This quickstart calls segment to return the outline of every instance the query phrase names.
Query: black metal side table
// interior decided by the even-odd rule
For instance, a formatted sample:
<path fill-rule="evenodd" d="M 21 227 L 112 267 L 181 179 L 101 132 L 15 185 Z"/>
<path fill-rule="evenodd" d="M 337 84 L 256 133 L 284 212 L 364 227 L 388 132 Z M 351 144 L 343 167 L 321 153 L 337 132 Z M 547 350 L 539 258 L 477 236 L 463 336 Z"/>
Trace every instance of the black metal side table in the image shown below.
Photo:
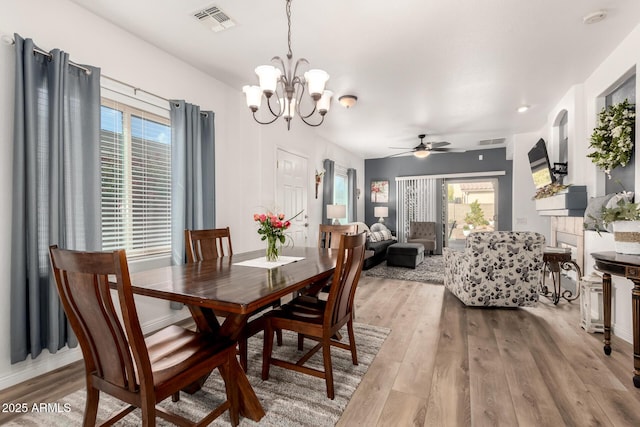
<path fill-rule="evenodd" d="M 564 248 L 546 247 L 543 253 L 544 268 L 543 269 L 543 280 L 541 285 L 540 294 L 550 299 L 556 306 L 561 297 L 568 301 L 573 301 L 579 297 L 580 290 L 579 286 L 576 286 L 575 296 L 572 291 L 565 289 L 563 290 L 561 286 L 561 271 L 575 270 L 577 274 L 577 281 L 582 277 L 581 270 L 577 263 L 572 260 L 570 249 Z M 550 273 L 553 281 L 553 291 L 550 291 L 546 284 L 546 279 L 547 273 Z"/>

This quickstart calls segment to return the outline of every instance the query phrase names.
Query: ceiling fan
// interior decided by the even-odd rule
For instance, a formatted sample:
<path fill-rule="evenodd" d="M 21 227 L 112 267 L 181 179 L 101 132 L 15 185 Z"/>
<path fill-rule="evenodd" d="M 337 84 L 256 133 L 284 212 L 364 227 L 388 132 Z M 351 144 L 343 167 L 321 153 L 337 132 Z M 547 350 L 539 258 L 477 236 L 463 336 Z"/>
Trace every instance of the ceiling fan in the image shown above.
<path fill-rule="evenodd" d="M 425 142 L 423 141 L 427 134 L 421 134 L 417 136 L 420 138 L 420 144 L 415 147 L 409 151 L 394 154 L 386 157 L 393 157 L 402 155 L 410 153 L 413 153 L 415 157 L 424 158 L 428 156 L 432 153 L 453 152 L 465 152 L 465 150 L 454 149 L 448 148 L 442 148 L 450 143 L 445 141 L 437 142 Z M 388 147 L 394 149 L 406 149 L 406 147 Z"/>

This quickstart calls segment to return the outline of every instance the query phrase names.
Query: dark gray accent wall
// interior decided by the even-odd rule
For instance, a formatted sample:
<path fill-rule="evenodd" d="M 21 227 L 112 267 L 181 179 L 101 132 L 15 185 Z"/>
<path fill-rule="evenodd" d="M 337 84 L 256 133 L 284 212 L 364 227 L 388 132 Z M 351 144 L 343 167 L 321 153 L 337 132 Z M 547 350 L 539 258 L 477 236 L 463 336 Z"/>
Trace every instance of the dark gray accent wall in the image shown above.
<path fill-rule="evenodd" d="M 485 150 L 475 150 L 462 153 L 448 153 L 432 154 L 423 160 L 412 156 L 407 156 L 391 158 L 365 159 L 365 222 L 370 225 L 379 220 L 373 216 L 374 206 L 389 206 L 389 216 L 384 223 L 395 232 L 396 224 L 396 177 L 496 171 L 505 171 L 505 175 L 497 176 L 499 188 L 498 211 L 499 218 L 498 225 L 500 230 L 512 230 L 512 161 L 506 159 L 506 148 L 501 148 Z M 370 184 L 372 180 L 389 180 L 389 202 L 385 204 L 371 202 Z M 438 184 L 438 207 L 442 211 L 442 186 Z M 440 237 L 442 224 L 438 224 Z M 478 160 L 481 155 L 483 160 Z M 440 241 L 438 247 L 442 247 Z"/>

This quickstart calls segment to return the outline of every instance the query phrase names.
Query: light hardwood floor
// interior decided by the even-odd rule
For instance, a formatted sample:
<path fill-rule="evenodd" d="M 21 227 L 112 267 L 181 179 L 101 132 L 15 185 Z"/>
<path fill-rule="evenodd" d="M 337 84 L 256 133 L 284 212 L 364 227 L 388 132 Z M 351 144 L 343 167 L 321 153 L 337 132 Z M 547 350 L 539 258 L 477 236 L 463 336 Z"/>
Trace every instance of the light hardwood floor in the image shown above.
<path fill-rule="evenodd" d="M 486 309 L 466 308 L 442 286 L 367 277 L 362 277 L 356 296 L 356 321 L 391 328 L 390 333 L 339 421 L 338 426 L 583 426 L 640 426 L 640 390 L 632 387 L 632 346 L 614 336 L 612 356 L 602 354 L 602 334 L 588 334 L 579 327 L 579 307 L 577 303 L 560 302 L 556 307 L 543 297 L 537 307 L 524 309 Z M 81 364 L 75 364 L 0 393 L 2 402 L 13 401 L 39 402 L 53 401 L 75 389 L 84 388 Z M 6 414 L 0 414 L 0 424 L 9 419 Z"/>

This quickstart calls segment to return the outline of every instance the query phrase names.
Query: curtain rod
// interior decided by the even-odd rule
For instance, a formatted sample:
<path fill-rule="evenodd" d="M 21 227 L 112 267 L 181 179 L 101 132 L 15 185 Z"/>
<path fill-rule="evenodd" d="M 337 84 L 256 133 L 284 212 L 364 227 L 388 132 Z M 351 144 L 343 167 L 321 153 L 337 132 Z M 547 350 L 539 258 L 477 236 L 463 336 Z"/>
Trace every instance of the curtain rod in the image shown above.
<path fill-rule="evenodd" d="M 110 80 L 114 82 L 128 87 L 132 88 L 135 96 L 139 91 L 157 98 L 166 102 L 170 103 L 171 101 L 163 97 L 153 93 L 134 86 L 130 84 L 103 74 L 100 76 Z M 15 46 L 15 41 L 12 36 L 6 35 L 2 35 L 1 40 L 6 44 L 13 46 Z M 75 67 L 84 71 L 88 74 L 91 74 L 91 70 L 81 65 L 71 61 L 68 61 L 70 65 Z M 34 46 L 34 53 L 37 53 L 47 57 L 47 58 L 51 59 L 52 55 L 48 52 Z M 201 115 L 207 116 L 207 112 L 200 112 Z"/>

